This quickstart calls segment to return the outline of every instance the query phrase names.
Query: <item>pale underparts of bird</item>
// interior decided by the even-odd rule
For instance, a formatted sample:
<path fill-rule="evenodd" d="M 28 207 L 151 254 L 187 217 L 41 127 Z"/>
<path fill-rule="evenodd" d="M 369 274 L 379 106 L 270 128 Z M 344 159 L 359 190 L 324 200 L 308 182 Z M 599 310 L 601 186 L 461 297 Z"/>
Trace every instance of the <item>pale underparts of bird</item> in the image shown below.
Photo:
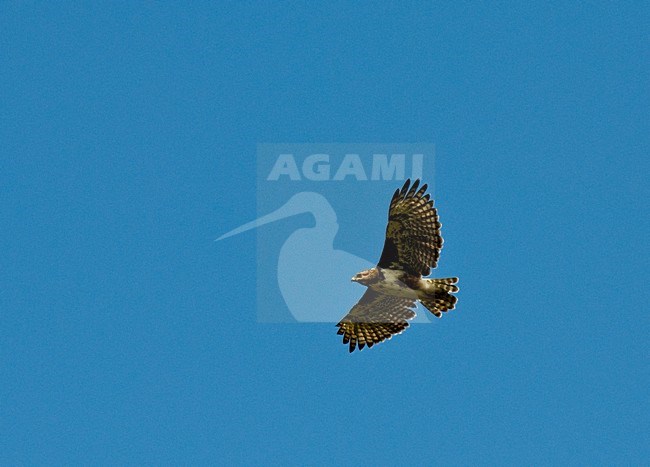
<path fill-rule="evenodd" d="M 401 189 L 396 190 L 391 200 L 383 252 L 376 267 L 357 273 L 352 279 L 368 288 L 359 301 L 337 325 L 344 344 L 349 344 L 349 351 L 370 347 L 403 332 L 409 325 L 408 321 L 416 316 L 415 309 L 417 300 L 438 318 L 445 312 L 454 309 L 457 299 L 453 294 L 459 291 L 456 277 L 439 279 L 427 278 L 431 269 L 436 267 L 443 244 L 438 216 L 425 184 L 418 189 L 420 181 L 416 180 L 413 184 L 408 179 Z"/>

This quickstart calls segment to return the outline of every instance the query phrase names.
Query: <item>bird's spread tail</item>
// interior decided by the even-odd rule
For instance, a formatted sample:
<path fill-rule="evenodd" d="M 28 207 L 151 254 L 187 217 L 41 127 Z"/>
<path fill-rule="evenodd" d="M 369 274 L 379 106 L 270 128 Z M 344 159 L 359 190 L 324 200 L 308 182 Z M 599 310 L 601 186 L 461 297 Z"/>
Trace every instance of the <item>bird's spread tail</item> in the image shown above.
<path fill-rule="evenodd" d="M 458 292 L 459 288 L 455 285 L 458 281 L 458 278 L 454 278 L 434 279 L 423 279 L 430 285 L 429 290 L 426 295 L 420 298 L 421 303 L 432 313 L 437 317 L 441 317 L 442 313 L 454 309 L 458 298 L 451 294 Z"/>

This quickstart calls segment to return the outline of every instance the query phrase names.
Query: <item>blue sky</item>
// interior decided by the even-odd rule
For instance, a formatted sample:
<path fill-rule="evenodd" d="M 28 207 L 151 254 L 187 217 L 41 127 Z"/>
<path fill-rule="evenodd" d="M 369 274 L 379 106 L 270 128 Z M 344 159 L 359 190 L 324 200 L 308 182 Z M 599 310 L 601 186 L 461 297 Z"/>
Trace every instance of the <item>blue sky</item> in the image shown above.
<path fill-rule="evenodd" d="M 648 8 L 640 2 L 544 5 L 450 3 L 281 3 L 229 2 L 182 5 L 123 2 L 114 4 L 5 2 L 0 7 L 0 209 L 1 461 L 6 464 L 142 463 L 329 464 L 639 464 L 649 457 L 647 401 L 648 373 L 647 211 L 648 137 Z M 441 273 L 461 276 L 459 309 L 432 325 L 415 326 L 390 342 L 350 356 L 331 324 L 257 323 L 253 278 L 256 273 L 255 232 L 214 243 L 215 237 L 255 217 L 256 144 L 263 142 L 430 142 L 436 145 L 435 191 L 445 226 Z M 309 219 L 296 217 L 282 228 L 301 227 Z"/>

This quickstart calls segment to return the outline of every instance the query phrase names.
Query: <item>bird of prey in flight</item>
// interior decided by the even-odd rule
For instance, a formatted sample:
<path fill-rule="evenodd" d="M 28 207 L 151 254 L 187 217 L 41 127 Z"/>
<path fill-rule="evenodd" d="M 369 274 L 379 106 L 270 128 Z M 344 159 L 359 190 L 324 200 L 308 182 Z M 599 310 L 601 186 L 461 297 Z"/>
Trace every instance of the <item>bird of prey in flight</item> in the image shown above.
<path fill-rule="evenodd" d="M 349 351 L 370 347 L 404 331 L 409 325 L 408 321 L 416 316 L 414 309 L 417 301 L 437 317 L 454 308 L 457 300 L 453 293 L 458 292 L 457 277 L 439 279 L 425 278 L 437 264 L 443 243 L 438 216 L 425 184 L 418 189 L 420 181 L 416 180 L 412 185 L 409 178 L 401 189 L 396 190 L 390 203 L 385 241 L 382 254 L 376 267 L 359 272 L 351 280 L 368 287 L 359 301 L 338 324 L 338 334 L 343 335 L 343 344 L 349 344 Z"/>

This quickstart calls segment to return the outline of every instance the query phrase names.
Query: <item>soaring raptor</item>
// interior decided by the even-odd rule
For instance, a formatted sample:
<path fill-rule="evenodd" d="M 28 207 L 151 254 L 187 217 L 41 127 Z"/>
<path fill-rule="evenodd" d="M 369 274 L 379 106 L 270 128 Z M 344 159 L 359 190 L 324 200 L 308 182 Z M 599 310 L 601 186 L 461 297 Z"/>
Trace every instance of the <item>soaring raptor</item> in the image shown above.
<path fill-rule="evenodd" d="M 356 274 L 351 280 L 366 286 L 367 290 L 359 301 L 338 324 L 338 334 L 343 335 L 343 344 L 349 344 L 349 351 L 353 352 L 357 348 L 370 347 L 404 331 L 409 325 L 408 321 L 416 315 L 414 309 L 417 300 L 437 317 L 441 317 L 443 312 L 454 309 L 457 299 L 452 293 L 458 292 L 457 277 L 439 279 L 425 278 L 437 264 L 443 243 L 440 230 L 441 225 L 429 194 L 425 194 L 427 189 L 426 183 L 418 189 L 420 181 L 416 180 L 411 186 L 410 179 L 394 193 L 390 204 L 385 242 L 382 254 L 376 267 Z"/>

